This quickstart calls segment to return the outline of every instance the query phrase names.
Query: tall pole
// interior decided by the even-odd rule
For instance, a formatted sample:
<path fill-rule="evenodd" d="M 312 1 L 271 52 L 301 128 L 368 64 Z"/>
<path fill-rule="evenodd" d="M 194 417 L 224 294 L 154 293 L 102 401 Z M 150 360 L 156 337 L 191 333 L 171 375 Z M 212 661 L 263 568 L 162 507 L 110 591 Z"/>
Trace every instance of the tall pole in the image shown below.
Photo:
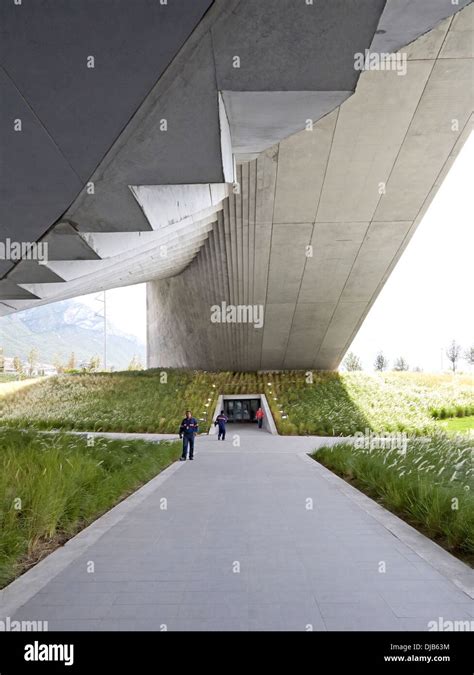
<path fill-rule="evenodd" d="M 106 323 L 107 319 L 106 300 L 106 291 L 104 290 L 103 300 L 104 304 L 104 370 L 107 370 L 107 327 Z"/>
<path fill-rule="evenodd" d="M 94 315 L 103 318 L 103 369 L 106 370 L 107 368 L 107 320 L 106 297 L 106 292 L 104 289 L 102 297 L 99 295 L 95 296 L 94 300 L 98 302 L 103 303 L 103 314 L 100 314 L 100 312 L 95 312 Z"/>

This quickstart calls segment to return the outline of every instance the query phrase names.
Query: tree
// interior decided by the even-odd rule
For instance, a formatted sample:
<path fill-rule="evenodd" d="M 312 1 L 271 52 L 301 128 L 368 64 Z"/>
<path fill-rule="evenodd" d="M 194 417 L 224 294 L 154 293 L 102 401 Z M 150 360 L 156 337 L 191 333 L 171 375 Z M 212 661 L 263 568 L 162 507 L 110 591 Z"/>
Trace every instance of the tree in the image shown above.
<path fill-rule="evenodd" d="M 139 370 L 143 370 L 143 367 L 139 359 L 134 355 L 128 366 L 128 370 L 131 371 Z"/>
<path fill-rule="evenodd" d="M 89 372 L 97 372 L 100 368 L 100 360 L 99 356 L 95 355 L 96 356 L 92 356 L 90 360 L 87 368 Z"/>
<path fill-rule="evenodd" d="M 38 351 L 35 347 L 29 351 L 28 358 L 27 358 L 29 369 L 29 375 L 31 376 L 38 362 Z"/>
<path fill-rule="evenodd" d="M 472 366 L 473 364 L 474 366 L 474 346 L 471 346 L 470 348 L 465 351 L 464 357 L 468 364 Z"/>
<path fill-rule="evenodd" d="M 21 360 L 17 355 L 13 359 L 13 366 L 17 374 L 20 376 L 23 374 L 23 364 Z"/>
<path fill-rule="evenodd" d="M 0 372 L 4 372 L 5 365 L 5 361 L 4 357 L 3 348 L 0 347 Z"/>
<path fill-rule="evenodd" d="M 344 368 L 349 372 L 362 370 L 362 364 L 358 356 L 354 352 L 349 352 L 346 357 L 343 363 Z"/>
<path fill-rule="evenodd" d="M 55 368 L 58 374 L 63 373 L 64 369 L 64 367 L 62 361 L 61 356 L 56 354 L 53 358 L 53 365 Z"/>
<path fill-rule="evenodd" d="M 395 362 L 394 366 L 394 370 L 397 371 L 407 371 L 409 370 L 409 366 L 407 362 L 403 357 L 399 357 Z"/>
<path fill-rule="evenodd" d="M 460 357 L 461 353 L 461 347 L 454 339 L 449 346 L 446 351 L 446 355 L 448 359 L 451 363 L 453 372 L 454 374 L 456 371 L 457 363 Z"/>
<path fill-rule="evenodd" d="M 75 354 L 76 353 L 72 352 L 67 362 L 66 367 L 67 370 L 72 370 L 76 369 L 76 359 Z"/>
<path fill-rule="evenodd" d="M 376 371 L 383 371 L 387 369 L 388 365 L 388 361 L 381 351 L 379 352 L 376 357 L 374 364 L 374 367 Z"/>

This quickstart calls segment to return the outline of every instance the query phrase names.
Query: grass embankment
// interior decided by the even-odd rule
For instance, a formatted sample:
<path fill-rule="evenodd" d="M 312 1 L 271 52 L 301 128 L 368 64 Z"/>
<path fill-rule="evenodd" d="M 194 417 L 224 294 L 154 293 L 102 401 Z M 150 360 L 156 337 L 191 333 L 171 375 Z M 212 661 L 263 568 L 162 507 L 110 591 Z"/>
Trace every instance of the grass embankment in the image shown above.
<path fill-rule="evenodd" d="M 460 375 L 429 375 L 421 373 L 384 373 L 378 374 L 313 372 L 309 378 L 303 371 L 290 371 L 283 373 L 218 373 L 176 370 L 68 375 L 50 378 L 0 399 L 0 423 L 25 428 L 137 432 L 176 433 L 185 410 L 190 408 L 196 417 L 202 419 L 201 431 L 208 431 L 219 393 L 239 395 L 265 392 L 280 434 L 349 435 L 368 429 L 375 431 L 402 431 L 421 434 L 433 433 L 438 427 L 435 417 L 453 411 L 472 416 L 474 409 L 472 378 Z"/>
<path fill-rule="evenodd" d="M 205 375 L 188 371 L 145 371 L 141 372 L 108 373 L 67 375 L 51 378 L 40 384 L 6 397 L 0 403 L 0 421 L 4 424 L 25 428 L 97 431 L 109 431 L 151 433 L 177 433 L 185 409 L 189 407 L 200 417 L 206 409 L 209 387 Z"/>
<path fill-rule="evenodd" d="M 88 446 L 85 438 L 60 434 L 51 435 L 13 430 L 0 430 L 0 588 L 6 584 L 87 525 L 176 460 L 180 453 L 180 442 L 167 442 L 153 443 L 142 441 L 123 442 L 96 438 L 93 446 Z"/>
<path fill-rule="evenodd" d="M 473 451 L 468 439 L 461 436 L 451 437 L 439 435 L 426 441 L 422 438 L 409 440 L 405 455 L 394 449 L 366 449 L 348 444 L 319 449 L 313 454 L 314 458 L 401 517 L 448 550 L 473 565 L 474 559 L 474 478 Z"/>
<path fill-rule="evenodd" d="M 14 379 L 4 380 L 0 380 L 0 399 L 23 389 L 32 385 L 37 384 L 45 379 L 43 376 L 39 378 L 28 378 L 21 380 Z"/>
<path fill-rule="evenodd" d="M 474 392 L 471 378 L 466 376 L 434 375 L 419 373 L 382 373 L 378 374 L 354 373 L 337 374 L 323 373 L 313 376 L 314 385 L 306 385 L 304 381 L 282 390 L 284 402 L 291 422 L 297 433 L 312 433 L 318 435 L 350 435 L 368 429 L 375 431 L 402 431 L 421 434 L 432 433 L 437 429 L 433 413 L 444 407 L 464 409 L 468 415 L 474 408 Z"/>
<path fill-rule="evenodd" d="M 462 417 L 453 417 L 455 418 L 441 420 L 437 423 L 440 428 L 441 429 L 449 433 L 468 433 L 474 430 L 474 416 L 470 416 Z"/>
<path fill-rule="evenodd" d="M 0 372 L 0 385 L 1 383 L 10 382 L 16 380 L 18 380 L 18 375 L 12 373 L 8 373 Z"/>

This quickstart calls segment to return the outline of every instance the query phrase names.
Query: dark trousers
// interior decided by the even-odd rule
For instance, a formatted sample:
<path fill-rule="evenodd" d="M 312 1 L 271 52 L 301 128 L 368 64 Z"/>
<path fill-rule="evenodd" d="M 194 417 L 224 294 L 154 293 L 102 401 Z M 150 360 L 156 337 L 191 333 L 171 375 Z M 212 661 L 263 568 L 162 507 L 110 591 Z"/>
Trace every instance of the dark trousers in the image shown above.
<path fill-rule="evenodd" d="M 220 440 L 222 436 L 222 441 L 223 440 L 225 440 L 226 431 L 225 427 L 218 426 L 218 440 Z"/>
<path fill-rule="evenodd" d="M 259 418 L 258 421 L 258 428 L 262 428 L 263 422 L 263 418 Z"/>
<path fill-rule="evenodd" d="M 183 446 L 182 457 L 186 460 L 188 449 L 189 445 L 189 455 L 190 459 L 193 458 L 194 450 L 194 434 L 189 434 L 183 433 Z"/>

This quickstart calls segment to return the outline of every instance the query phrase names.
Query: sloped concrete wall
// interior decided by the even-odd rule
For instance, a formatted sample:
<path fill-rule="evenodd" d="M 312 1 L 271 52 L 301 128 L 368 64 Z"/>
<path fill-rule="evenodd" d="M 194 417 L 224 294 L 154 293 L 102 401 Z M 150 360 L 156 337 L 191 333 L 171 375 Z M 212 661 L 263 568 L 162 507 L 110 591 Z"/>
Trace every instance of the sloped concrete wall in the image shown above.
<path fill-rule="evenodd" d="M 473 4 L 402 50 L 407 63 L 403 76 L 392 70 L 364 71 L 354 95 L 308 130 L 296 133 L 238 168 L 239 194 L 230 194 L 209 238 L 187 269 L 175 278 L 149 283 L 149 366 L 181 366 L 234 370 L 337 368 L 358 329 L 410 239 L 472 127 L 473 93 L 473 57 L 467 34 L 472 35 Z M 211 322 L 212 306 L 220 304 L 263 307 L 264 327 L 243 322 L 219 323 Z"/>

